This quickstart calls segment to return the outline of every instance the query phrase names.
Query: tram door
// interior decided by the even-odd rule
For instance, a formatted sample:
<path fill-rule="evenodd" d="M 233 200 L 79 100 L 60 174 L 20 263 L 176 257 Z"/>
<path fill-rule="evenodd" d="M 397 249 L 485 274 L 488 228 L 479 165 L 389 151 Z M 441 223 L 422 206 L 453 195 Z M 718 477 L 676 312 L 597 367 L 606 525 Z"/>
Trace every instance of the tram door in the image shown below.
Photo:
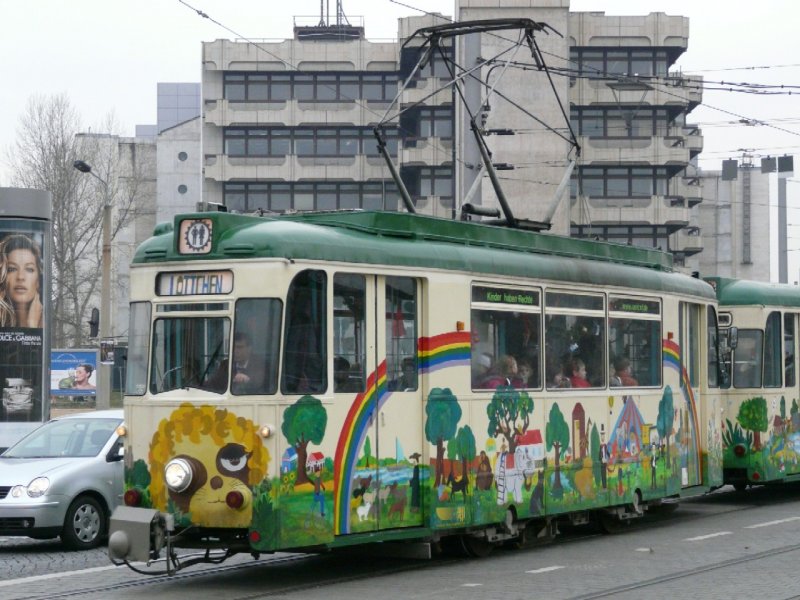
<path fill-rule="evenodd" d="M 682 487 L 696 486 L 702 483 L 701 431 L 700 426 L 701 374 L 701 344 L 704 331 L 704 324 L 701 318 L 703 314 L 703 305 L 683 302 L 680 306 L 680 320 L 679 341 L 681 356 L 681 383 L 680 390 L 673 390 L 673 404 L 675 411 L 672 434 L 675 442 L 676 457 L 679 467 Z"/>
<path fill-rule="evenodd" d="M 376 458 L 378 466 L 377 487 L 377 529 L 391 529 L 423 525 L 421 494 L 421 456 L 423 452 L 423 393 L 419 371 L 418 344 L 421 302 L 419 280 L 411 277 L 392 277 L 378 276 L 376 280 L 375 308 L 376 318 L 376 362 L 380 378 L 385 371 L 385 385 L 379 386 L 377 418 L 375 422 Z"/>

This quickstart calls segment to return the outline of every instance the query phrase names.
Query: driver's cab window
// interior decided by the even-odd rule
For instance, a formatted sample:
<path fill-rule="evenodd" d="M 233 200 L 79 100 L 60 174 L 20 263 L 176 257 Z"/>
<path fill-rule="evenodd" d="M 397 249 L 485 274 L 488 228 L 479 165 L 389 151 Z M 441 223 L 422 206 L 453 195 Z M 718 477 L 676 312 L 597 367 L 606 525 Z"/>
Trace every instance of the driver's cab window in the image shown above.
<path fill-rule="evenodd" d="M 231 392 L 235 395 L 258 394 L 275 394 L 277 387 L 277 381 L 282 304 L 279 299 L 240 299 L 236 304 L 233 346 L 233 360 L 231 366 Z"/>

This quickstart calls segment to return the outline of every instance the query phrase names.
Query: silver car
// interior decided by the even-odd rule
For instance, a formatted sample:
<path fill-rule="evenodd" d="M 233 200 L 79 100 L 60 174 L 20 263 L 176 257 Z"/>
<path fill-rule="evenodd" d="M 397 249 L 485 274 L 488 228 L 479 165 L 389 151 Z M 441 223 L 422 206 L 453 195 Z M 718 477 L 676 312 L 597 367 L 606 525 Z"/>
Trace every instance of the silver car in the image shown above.
<path fill-rule="evenodd" d="M 0 455 L 0 536 L 25 536 L 42 539 L 60 536 L 66 546 L 75 549 L 93 548 L 102 543 L 107 535 L 109 514 L 121 503 L 123 491 L 122 441 L 117 430 L 123 421 L 123 410 L 110 410 L 76 414 L 53 419 L 35 430 Z"/>

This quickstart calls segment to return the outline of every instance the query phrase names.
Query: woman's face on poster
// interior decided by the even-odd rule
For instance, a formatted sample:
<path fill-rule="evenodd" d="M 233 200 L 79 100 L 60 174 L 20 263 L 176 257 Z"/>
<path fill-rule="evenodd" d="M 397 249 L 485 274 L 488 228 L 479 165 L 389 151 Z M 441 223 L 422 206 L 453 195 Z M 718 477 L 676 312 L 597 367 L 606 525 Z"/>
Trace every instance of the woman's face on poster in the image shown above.
<path fill-rule="evenodd" d="M 7 255 L 7 273 L 6 288 L 10 299 L 14 304 L 28 303 L 34 300 L 39 290 L 39 272 L 36 257 L 32 251 L 25 249 L 15 249 Z"/>
<path fill-rule="evenodd" d="M 75 375 L 74 378 L 76 383 L 85 384 L 88 380 L 88 374 L 84 367 L 78 366 L 75 371 Z"/>

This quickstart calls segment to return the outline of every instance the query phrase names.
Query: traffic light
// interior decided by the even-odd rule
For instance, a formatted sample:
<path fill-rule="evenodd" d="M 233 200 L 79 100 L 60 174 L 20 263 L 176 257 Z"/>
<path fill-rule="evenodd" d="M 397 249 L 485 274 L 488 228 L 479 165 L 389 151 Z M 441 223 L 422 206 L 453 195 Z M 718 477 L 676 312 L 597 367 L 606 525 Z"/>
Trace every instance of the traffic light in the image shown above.
<path fill-rule="evenodd" d="M 98 336 L 99 326 L 99 311 L 97 308 L 93 308 L 91 312 L 91 317 L 88 323 L 90 327 L 89 338 L 95 338 Z"/>

